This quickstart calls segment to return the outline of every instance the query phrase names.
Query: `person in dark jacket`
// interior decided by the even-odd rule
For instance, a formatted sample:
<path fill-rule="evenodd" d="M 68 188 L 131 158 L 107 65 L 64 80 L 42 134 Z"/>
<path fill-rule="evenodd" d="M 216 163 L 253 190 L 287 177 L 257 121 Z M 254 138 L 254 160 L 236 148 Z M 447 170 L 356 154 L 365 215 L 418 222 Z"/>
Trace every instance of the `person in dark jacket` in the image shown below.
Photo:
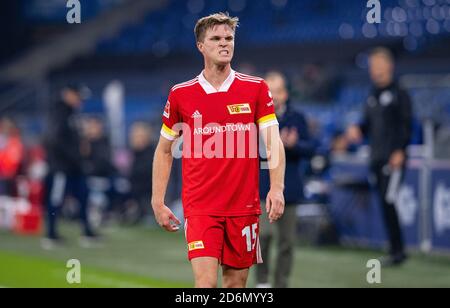
<path fill-rule="evenodd" d="M 412 128 L 412 104 L 408 94 L 394 79 L 394 61 L 391 52 L 384 48 L 378 47 L 371 52 L 369 58 L 369 70 L 374 86 L 367 100 L 362 121 L 359 125 L 351 126 L 347 132 L 348 139 L 353 142 L 361 142 L 363 137 L 367 137 L 371 151 L 370 158 L 370 168 L 376 181 L 376 187 L 381 200 L 384 216 L 384 220 L 389 238 L 390 248 L 388 256 L 381 259 L 382 265 L 397 265 L 405 261 L 406 257 L 402 235 L 395 203 L 396 194 L 402 180 L 407 157 L 406 148 L 410 141 Z"/>
<path fill-rule="evenodd" d="M 111 148 L 109 140 L 105 134 L 104 124 L 100 118 L 95 116 L 91 116 L 84 120 L 84 134 L 82 142 L 82 154 L 84 158 L 84 168 L 85 174 L 89 177 L 93 177 L 110 178 L 114 173 L 114 168 L 111 157 Z"/>
<path fill-rule="evenodd" d="M 145 216 L 149 214 L 148 205 L 151 198 L 152 176 L 152 165 L 155 148 L 152 142 L 152 131 L 150 126 L 146 122 L 138 121 L 132 124 L 130 132 L 130 144 L 133 155 L 133 162 L 132 164 L 129 178 L 131 186 L 131 200 L 127 203 L 126 214 L 129 222 L 136 223 L 142 220 Z"/>
<path fill-rule="evenodd" d="M 49 173 L 46 179 L 46 192 L 45 201 L 47 208 L 46 237 L 42 242 L 44 248 L 50 249 L 56 244 L 60 243 L 61 238 L 57 231 L 57 217 L 65 198 L 69 194 L 76 198 L 80 206 L 80 216 L 83 228 L 83 234 L 88 238 L 93 238 L 94 234 L 89 224 L 87 213 L 87 187 L 82 168 L 83 159 L 81 154 L 79 130 L 77 125 L 76 110 L 81 107 L 83 96 L 86 91 L 83 87 L 76 85 L 69 85 L 62 89 L 59 100 L 51 107 L 49 115 L 48 130 L 45 141 L 49 168 Z"/>
<path fill-rule="evenodd" d="M 83 120 L 83 134 L 81 150 L 84 160 L 84 164 L 83 169 L 87 179 L 89 195 L 88 200 L 89 214 L 90 220 L 95 227 L 101 226 L 112 213 L 112 179 L 115 174 L 115 169 L 112 163 L 112 152 L 109 140 L 105 133 L 104 123 L 100 117 L 92 115 Z"/>
<path fill-rule="evenodd" d="M 315 150 L 315 143 L 310 137 L 307 122 L 303 114 L 292 109 L 288 102 L 289 95 L 285 78 L 280 72 L 269 72 L 265 78 L 271 92 L 276 113 L 279 123 L 280 135 L 284 145 L 286 158 L 285 187 L 284 193 L 286 206 L 284 214 L 279 220 L 272 224 L 269 223 L 263 202 L 262 203 L 263 214 L 261 215 L 260 242 L 263 263 L 257 265 L 256 272 L 257 287 L 270 287 L 269 276 L 269 252 L 275 226 L 277 230 L 278 240 L 278 249 L 275 273 L 274 287 L 285 288 L 289 286 L 289 277 L 292 271 L 293 256 L 296 230 L 296 205 L 303 199 L 303 181 L 300 169 L 301 161 L 312 157 Z M 260 170 L 260 195 L 263 201 L 270 188 L 269 174 L 268 170 Z"/>

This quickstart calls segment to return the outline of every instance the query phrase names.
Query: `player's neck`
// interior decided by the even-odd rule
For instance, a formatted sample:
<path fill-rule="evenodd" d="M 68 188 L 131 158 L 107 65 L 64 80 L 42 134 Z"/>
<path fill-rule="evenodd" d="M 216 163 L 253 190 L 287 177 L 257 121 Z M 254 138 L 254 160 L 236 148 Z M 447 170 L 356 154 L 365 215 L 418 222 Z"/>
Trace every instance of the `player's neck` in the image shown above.
<path fill-rule="evenodd" d="M 232 65 L 228 64 L 223 66 L 213 65 L 206 65 L 204 71 L 203 70 L 203 75 L 208 82 L 217 90 L 221 87 L 224 82 L 228 77 L 231 72 L 231 66 Z"/>

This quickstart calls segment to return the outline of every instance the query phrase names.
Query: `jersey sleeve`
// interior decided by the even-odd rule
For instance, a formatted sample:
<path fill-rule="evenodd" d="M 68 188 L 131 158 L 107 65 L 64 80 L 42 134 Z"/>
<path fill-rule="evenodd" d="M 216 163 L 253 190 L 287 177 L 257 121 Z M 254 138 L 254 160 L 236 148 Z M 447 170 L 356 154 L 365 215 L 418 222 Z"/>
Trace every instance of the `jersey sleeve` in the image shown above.
<path fill-rule="evenodd" d="M 262 81 L 261 84 L 257 102 L 256 107 L 256 122 L 260 128 L 258 129 L 263 129 L 273 125 L 278 125 L 278 122 L 275 113 L 273 100 L 269 89 L 265 81 Z"/>
<path fill-rule="evenodd" d="M 161 135 L 167 139 L 171 141 L 175 140 L 179 136 L 179 132 L 174 126 L 181 121 L 180 120 L 178 109 L 178 105 L 175 98 L 173 91 L 170 91 L 168 99 L 165 105 L 162 117 L 162 122 Z"/>

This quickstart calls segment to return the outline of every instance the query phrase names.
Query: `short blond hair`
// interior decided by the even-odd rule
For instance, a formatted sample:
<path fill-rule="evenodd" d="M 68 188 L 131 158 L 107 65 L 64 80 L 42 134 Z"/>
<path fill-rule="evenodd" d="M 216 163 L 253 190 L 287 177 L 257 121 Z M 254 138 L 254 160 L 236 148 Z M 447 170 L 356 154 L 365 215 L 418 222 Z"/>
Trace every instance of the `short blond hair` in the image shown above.
<path fill-rule="evenodd" d="M 197 42 L 203 41 L 207 30 L 215 26 L 224 24 L 229 26 L 235 32 L 239 24 L 239 17 L 230 17 L 229 12 L 221 13 L 216 13 L 202 18 L 198 20 L 194 29 L 195 37 Z"/>

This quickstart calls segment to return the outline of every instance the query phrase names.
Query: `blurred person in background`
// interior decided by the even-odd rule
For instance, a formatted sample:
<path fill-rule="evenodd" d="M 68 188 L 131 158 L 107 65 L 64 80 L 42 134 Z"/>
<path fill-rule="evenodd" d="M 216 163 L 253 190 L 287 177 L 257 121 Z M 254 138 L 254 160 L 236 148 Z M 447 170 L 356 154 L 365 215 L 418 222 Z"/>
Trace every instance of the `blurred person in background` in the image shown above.
<path fill-rule="evenodd" d="M 84 158 L 84 170 L 86 175 L 89 176 L 109 178 L 113 172 L 113 168 L 111 160 L 111 148 L 110 143 L 105 133 L 104 125 L 101 119 L 95 116 L 91 116 L 83 121 L 83 136 L 81 146 L 81 151 Z"/>
<path fill-rule="evenodd" d="M 82 169 L 83 160 L 81 148 L 81 140 L 79 132 L 80 128 L 77 122 L 77 111 L 88 94 L 88 89 L 79 85 L 68 85 L 61 90 L 59 99 L 50 108 L 48 127 L 45 142 L 49 167 L 49 172 L 46 179 L 46 193 L 45 200 L 47 212 L 46 231 L 46 237 L 42 242 L 43 248 L 50 249 L 56 244 L 62 243 L 62 239 L 57 230 L 57 221 L 58 215 L 63 205 L 65 197 L 70 194 L 79 202 L 79 213 L 83 229 L 83 234 L 87 240 L 95 237 L 87 216 L 87 204 L 88 190 L 85 175 Z"/>
<path fill-rule="evenodd" d="M 281 139 L 285 148 L 286 157 L 285 190 L 284 194 L 286 203 L 284 215 L 274 224 L 270 224 L 267 213 L 262 213 L 260 221 L 260 238 L 263 263 L 256 266 L 257 287 L 271 287 L 270 278 L 270 260 L 269 256 L 272 240 L 276 233 L 278 245 L 274 275 L 274 288 L 285 288 L 289 286 L 289 278 L 292 271 L 293 255 L 295 248 L 296 223 L 297 219 L 296 206 L 303 198 L 303 177 L 300 172 L 300 164 L 302 160 L 308 160 L 314 155 L 315 143 L 309 133 L 308 124 L 304 115 L 291 107 L 289 103 L 289 95 L 286 78 L 282 73 L 274 71 L 267 74 L 265 79 L 272 95 L 276 114 L 279 124 Z M 264 198 L 270 188 L 270 179 L 268 170 L 261 170 L 260 175 L 260 197 Z M 262 202 L 262 209 L 266 204 Z"/>
<path fill-rule="evenodd" d="M 161 135 L 154 154 L 152 204 L 157 223 L 167 231 L 172 232 L 179 230 L 180 221 L 165 203 L 165 197 L 174 155 L 172 145 L 183 137 L 182 197 L 188 258 L 191 262 L 196 288 L 217 288 L 219 266 L 222 266 L 222 288 L 241 288 L 246 287 L 250 266 L 261 262 L 259 239 L 259 216 L 261 212 L 258 187 L 259 160 L 257 154 L 258 136 L 262 137 L 268 153 L 268 165 L 270 169 L 270 190 L 266 197 L 266 210 L 272 223 L 280 218 L 284 211 L 284 182 L 285 160 L 284 148 L 280 139 L 278 125 L 269 89 L 263 79 L 239 73 L 230 68 L 234 53 L 235 33 L 239 20 L 225 13 L 218 13 L 198 19 L 194 30 L 197 47 L 204 59 L 204 70 L 193 80 L 174 86 L 171 90 L 163 112 Z M 224 139 L 231 140 L 232 146 L 220 144 Z M 211 124 L 215 129 L 210 134 Z M 196 146 L 202 147 L 201 154 Z M 242 143 L 235 139 L 244 139 Z M 181 132 L 180 123 L 184 126 Z"/>
<path fill-rule="evenodd" d="M 151 199 L 152 175 L 152 166 L 155 147 L 153 143 L 152 129 L 149 124 L 142 121 L 140 121 L 133 123 L 130 132 L 129 137 L 133 160 L 129 177 L 131 188 L 131 199 L 126 204 L 125 214 L 127 222 L 136 223 L 142 220 L 145 216 L 149 214 L 148 208 L 148 204 Z"/>
<path fill-rule="evenodd" d="M 24 157 L 24 146 L 23 146 L 19 130 L 11 119 L 6 117 L 0 119 L 0 195 L 12 195 L 14 192 L 14 182 L 20 170 L 21 164 Z"/>
<path fill-rule="evenodd" d="M 379 47 L 372 50 L 369 55 L 369 73 L 374 86 L 366 101 L 363 117 L 360 124 L 349 127 L 346 135 L 350 142 L 360 143 L 364 137 L 368 138 L 370 149 L 370 168 L 373 175 L 382 206 L 384 222 L 388 234 L 390 247 L 388 256 L 381 258 L 383 266 L 397 265 L 403 263 L 407 257 L 405 253 L 403 238 L 397 211 L 395 207 L 395 199 L 403 177 L 407 159 L 406 148 L 411 139 L 412 121 L 412 105 L 408 93 L 394 80 L 394 59 L 390 51 L 385 48 Z"/>
<path fill-rule="evenodd" d="M 111 148 L 109 140 L 106 135 L 103 120 L 97 116 L 88 116 L 83 122 L 83 136 L 81 146 L 81 150 L 84 161 L 83 169 L 86 176 L 89 190 L 88 202 L 90 211 L 89 216 L 90 220 L 94 222 L 97 227 L 102 221 L 106 212 L 110 207 L 109 193 L 111 189 L 111 182 L 115 170 L 111 158 Z"/>
<path fill-rule="evenodd" d="M 44 147 L 40 144 L 35 144 L 30 146 L 29 150 L 27 152 L 27 157 L 24 168 L 25 169 L 28 180 L 29 189 L 28 190 L 30 203 L 33 205 L 37 205 L 43 208 L 44 204 L 45 179 L 48 172 L 48 165 L 46 161 L 46 156 Z"/>

